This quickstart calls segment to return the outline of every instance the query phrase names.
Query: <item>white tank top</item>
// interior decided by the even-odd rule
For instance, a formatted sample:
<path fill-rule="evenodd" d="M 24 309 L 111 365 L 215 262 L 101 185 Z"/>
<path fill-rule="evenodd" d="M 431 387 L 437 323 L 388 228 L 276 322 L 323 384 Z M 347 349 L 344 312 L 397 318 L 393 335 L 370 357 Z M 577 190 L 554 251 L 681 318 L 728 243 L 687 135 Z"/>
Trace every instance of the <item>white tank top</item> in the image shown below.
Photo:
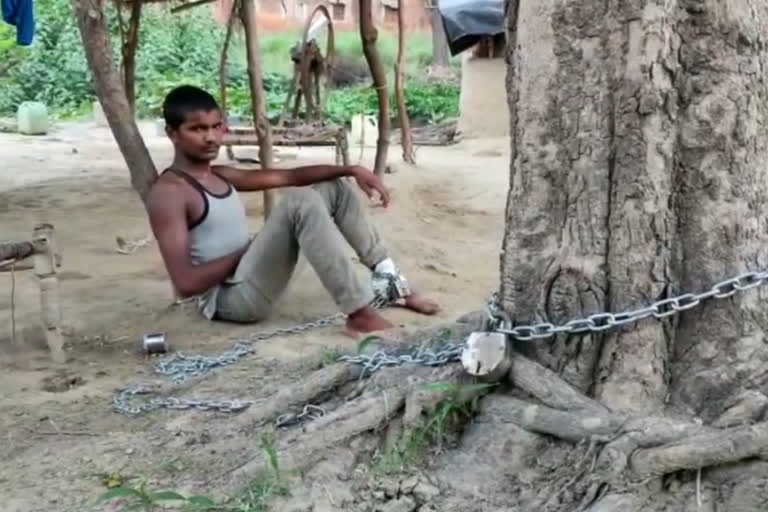
<path fill-rule="evenodd" d="M 195 266 L 231 253 L 243 248 L 249 243 L 248 225 L 244 207 L 235 188 L 222 176 L 214 171 L 217 176 L 227 183 L 228 189 L 224 194 L 215 194 L 209 191 L 190 175 L 177 169 L 169 168 L 168 171 L 181 177 L 200 193 L 204 203 L 204 208 L 201 217 L 189 225 L 190 245 L 190 259 Z M 198 304 L 205 317 L 209 319 L 214 317 L 219 285 L 216 285 L 199 296 Z"/>

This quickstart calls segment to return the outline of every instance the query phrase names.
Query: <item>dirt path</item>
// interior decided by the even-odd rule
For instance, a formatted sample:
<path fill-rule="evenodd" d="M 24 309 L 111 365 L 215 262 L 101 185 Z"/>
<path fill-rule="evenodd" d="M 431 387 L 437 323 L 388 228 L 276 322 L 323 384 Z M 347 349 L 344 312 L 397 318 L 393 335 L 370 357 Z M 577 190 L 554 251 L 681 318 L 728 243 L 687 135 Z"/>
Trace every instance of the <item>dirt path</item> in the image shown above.
<path fill-rule="evenodd" d="M 115 237 L 142 238 L 150 233 L 139 200 L 130 187 L 123 161 L 107 130 L 84 124 L 62 125 L 43 139 L 0 134 L 0 225 L 0 240 L 26 239 L 36 223 L 44 221 L 55 224 L 64 260 L 60 273 L 62 305 L 70 363 L 60 368 L 49 361 L 37 323 L 38 298 L 31 271 L 15 272 L 15 294 L 11 299 L 11 274 L 0 273 L 0 435 L 0 499 L 6 512 L 90 510 L 81 504 L 105 491 L 104 474 L 118 474 L 125 478 L 148 478 L 158 487 L 203 491 L 213 475 L 225 473 L 244 450 L 255 450 L 259 432 L 234 434 L 229 415 L 202 412 L 158 411 L 131 420 L 110 410 L 112 391 L 142 377 L 150 380 L 149 363 L 136 351 L 141 333 L 164 329 L 174 349 L 213 354 L 229 346 L 233 339 L 263 328 L 288 325 L 333 311 L 333 305 L 309 266 L 302 263 L 277 315 L 263 326 L 236 326 L 203 322 L 194 312 L 171 306 L 171 291 L 154 244 L 127 255 L 117 253 Z M 479 308 L 496 284 L 508 174 L 508 143 L 500 140 L 470 141 L 450 148 L 421 148 L 417 154 L 420 167 L 385 176 L 394 198 L 389 211 L 374 209 L 371 214 L 412 284 L 438 298 L 444 309 L 437 318 L 416 317 L 400 310 L 387 310 L 386 316 L 412 328 L 454 320 L 457 315 Z M 183 389 L 181 395 L 252 399 L 269 395 L 297 376 L 296 366 L 323 358 L 329 347 L 354 348 L 337 326 L 260 343 L 254 355 Z M 156 135 L 153 124 L 142 126 L 155 161 L 162 167 L 171 157 L 169 143 Z M 285 164 L 332 161 L 331 151 L 314 150 L 284 151 Z M 261 197 L 255 193 L 246 199 L 254 231 L 260 227 Z M 12 303 L 16 325 L 15 344 L 10 331 Z"/>

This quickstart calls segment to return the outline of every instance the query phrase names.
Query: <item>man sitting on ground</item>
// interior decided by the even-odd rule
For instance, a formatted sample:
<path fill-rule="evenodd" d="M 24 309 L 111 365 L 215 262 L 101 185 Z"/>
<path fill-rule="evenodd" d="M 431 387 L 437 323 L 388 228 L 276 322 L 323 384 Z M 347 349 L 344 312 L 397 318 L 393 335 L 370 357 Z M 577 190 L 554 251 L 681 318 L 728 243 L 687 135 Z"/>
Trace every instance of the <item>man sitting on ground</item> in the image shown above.
<path fill-rule="evenodd" d="M 214 98 L 203 90 L 190 86 L 179 86 L 166 96 L 163 107 L 167 134 L 174 145 L 175 155 L 172 165 L 162 173 L 146 198 L 149 220 L 167 270 L 177 293 L 183 297 L 198 297 L 199 307 L 206 318 L 242 322 L 258 322 L 268 317 L 286 287 L 294 271 L 301 249 L 338 307 L 347 315 L 346 328 L 353 333 L 364 333 L 391 328 L 392 324 L 377 313 L 373 306 L 374 294 L 371 284 L 359 281 L 342 245 L 346 242 L 353 248 L 362 263 L 377 274 L 399 276 L 399 270 L 387 253 L 374 226 L 368 221 L 364 207 L 353 190 L 341 177 L 352 177 L 370 199 L 377 193 L 386 208 L 390 196 L 379 178 L 361 166 L 310 165 L 291 169 L 267 169 L 248 171 L 210 164 L 218 157 L 224 129 L 222 114 Z M 288 188 L 256 237 L 250 241 L 244 207 L 237 192 Z M 423 314 L 433 314 L 439 309 L 437 304 L 416 293 L 409 293 L 401 302 L 404 307 Z"/>

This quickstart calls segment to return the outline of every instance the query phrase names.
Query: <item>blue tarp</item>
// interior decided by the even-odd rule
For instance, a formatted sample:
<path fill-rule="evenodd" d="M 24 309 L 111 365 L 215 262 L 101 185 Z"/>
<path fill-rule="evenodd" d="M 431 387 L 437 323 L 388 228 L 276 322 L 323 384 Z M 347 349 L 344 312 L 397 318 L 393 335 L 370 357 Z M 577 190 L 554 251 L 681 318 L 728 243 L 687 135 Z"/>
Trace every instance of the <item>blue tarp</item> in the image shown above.
<path fill-rule="evenodd" d="M 438 10 L 441 16 L 450 51 L 453 56 L 458 54 L 471 47 L 483 38 L 503 34 L 505 30 L 505 0 L 438 0 Z"/>

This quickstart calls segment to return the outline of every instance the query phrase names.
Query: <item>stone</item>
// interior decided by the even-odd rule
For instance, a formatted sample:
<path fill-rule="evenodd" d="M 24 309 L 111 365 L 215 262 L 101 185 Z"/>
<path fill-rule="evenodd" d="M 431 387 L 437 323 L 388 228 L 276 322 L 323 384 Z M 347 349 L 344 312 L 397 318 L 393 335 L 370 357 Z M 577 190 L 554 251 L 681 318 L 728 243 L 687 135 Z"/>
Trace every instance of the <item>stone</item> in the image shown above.
<path fill-rule="evenodd" d="M 424 503 L 430 501 L 435 498 L 439 496 L 441 492 L 439 488 L 431 484 L 426 482 L 420 481 L 413 490 L 413 494 L 419 502 Z"/>
<path fill-rule="evenodd" d="M 416 501 L 409 497 L 405 496 L 395 500 L 391 500 L 382 506 L 379 507 L 375 510 L 382 512 L 410 512 L 414 511 L 417 507 Z"/>
<path fill-rule="evenodd" d="M 381 481 L 379 487 L 384 493 L 387 498 L 393 498 L 397 496 L 399 488 L 399 484 L 396 480 L 390 479 L 385 480 Z"/>
<path fill-rule="evenodd" d="M 404 494 L 412 494 L 415 488 L 419 482 L 419 477 L 414 475 L 406 478 L 401 482 L 400 487 L 400 492 Z"/>

